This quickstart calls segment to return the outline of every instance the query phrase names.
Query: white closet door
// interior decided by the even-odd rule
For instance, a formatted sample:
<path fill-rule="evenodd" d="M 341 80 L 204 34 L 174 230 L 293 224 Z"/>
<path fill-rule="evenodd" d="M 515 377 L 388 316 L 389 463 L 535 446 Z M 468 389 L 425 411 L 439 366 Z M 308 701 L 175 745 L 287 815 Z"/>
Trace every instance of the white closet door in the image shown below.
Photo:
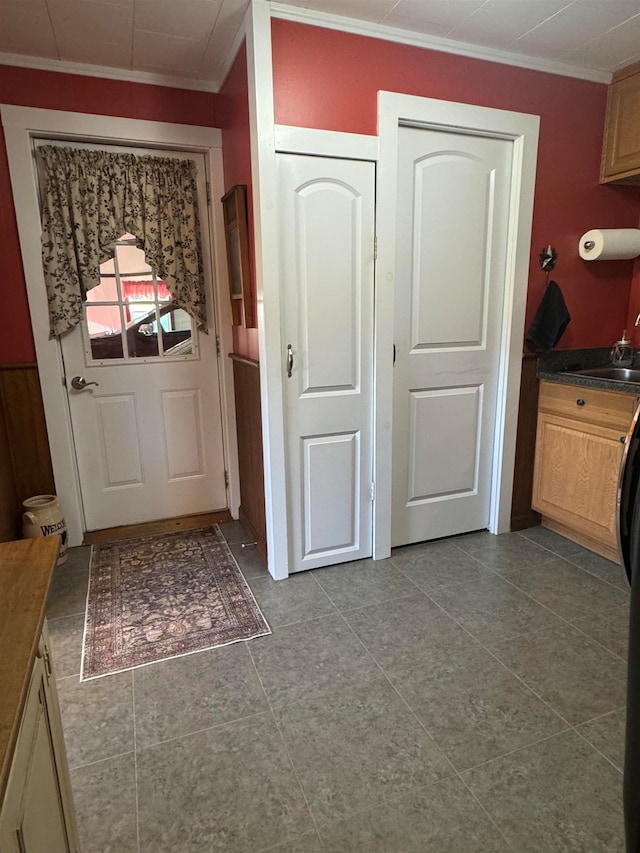
<path fill-rule="evenodd" d="M 399 134 L 395 314 L 396 363 L 394 368 L 392 545 L 396 546 L 488 527 L 489 515 L 506 264 L 513 145 L 509 140 L 413 127 L 400 127 Z"/>
<path fill-rule="evenodd" d="M 284 154 L 278 156 L 280 234 L 283 380 L 285 388 L 288 507 L 290 539 L 290 571 L 298 571 L 371 556 L 372 550 L 372 431 L 374 212 L 375 171 L 373 163 Z"/>

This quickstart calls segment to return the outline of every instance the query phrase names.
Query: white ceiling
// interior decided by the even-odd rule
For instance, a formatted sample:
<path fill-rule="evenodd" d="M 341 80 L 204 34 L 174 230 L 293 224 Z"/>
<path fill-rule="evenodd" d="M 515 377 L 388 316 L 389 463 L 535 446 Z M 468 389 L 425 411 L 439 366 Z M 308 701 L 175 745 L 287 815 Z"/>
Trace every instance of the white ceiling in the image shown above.
<path fill-rule="evenodd" d="M 0 0 L 0 62 L 73 70 L 72 63 L 108 69 L 104 74 L 132 79 L 165 78 L 165 82 L 215 90 L 220 84 L 228 65 L 232 45 L 249 0 Z M 421 37 L 433 37 L 433 46 L 452 47 L 439 39 L 565 64 L 568 71 L 610 72 L 640 59 L 640 0 L 290 0 L 285 4 L 273 4 L 278 14 L 298 13 L 310 21 L 322 22 L 322 14 L 345 16 L 351 29 L 358 20 L 373 34 L 374 25 L 399 29 Z"/>

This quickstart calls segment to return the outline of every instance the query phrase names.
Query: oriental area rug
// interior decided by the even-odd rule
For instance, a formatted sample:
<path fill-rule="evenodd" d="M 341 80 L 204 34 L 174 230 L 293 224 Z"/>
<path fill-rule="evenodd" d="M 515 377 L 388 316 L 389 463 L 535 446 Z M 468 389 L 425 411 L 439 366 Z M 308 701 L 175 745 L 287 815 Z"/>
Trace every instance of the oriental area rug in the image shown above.
<path fill-rule="evenodd" d="M 159 661 L 272 633 L 218 526 L 210 527 L 174 533 L 147 536 L 92 546 L 84 635 L 81 682 Z"/>

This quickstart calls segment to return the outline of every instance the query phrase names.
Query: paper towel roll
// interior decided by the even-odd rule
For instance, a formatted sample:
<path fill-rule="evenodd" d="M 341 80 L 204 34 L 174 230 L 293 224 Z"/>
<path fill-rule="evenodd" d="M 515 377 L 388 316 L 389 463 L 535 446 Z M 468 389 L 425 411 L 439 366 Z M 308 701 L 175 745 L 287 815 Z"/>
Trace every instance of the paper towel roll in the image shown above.
<path fill-rule="evenodd" d="M 579 239 L 579 253 L 581 258 L 585 260 L 613 260 L 634 258 L 640 255 L 640 229 L 629 228 L 621 229 L 594 229 L 587 232 Z"/>

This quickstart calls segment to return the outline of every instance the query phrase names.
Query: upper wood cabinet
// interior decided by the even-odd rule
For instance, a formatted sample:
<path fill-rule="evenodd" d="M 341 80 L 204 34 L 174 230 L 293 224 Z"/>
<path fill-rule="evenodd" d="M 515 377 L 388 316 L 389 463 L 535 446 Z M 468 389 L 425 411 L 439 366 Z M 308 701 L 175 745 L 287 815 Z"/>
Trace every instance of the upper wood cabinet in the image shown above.
<path fill-rule="evenodd" d="M 629 184 L 640 184 L 640 63 L 636 63 L 616 73 L 609 88 L 601 167 L 601 183 L 614 182 Z"/>

